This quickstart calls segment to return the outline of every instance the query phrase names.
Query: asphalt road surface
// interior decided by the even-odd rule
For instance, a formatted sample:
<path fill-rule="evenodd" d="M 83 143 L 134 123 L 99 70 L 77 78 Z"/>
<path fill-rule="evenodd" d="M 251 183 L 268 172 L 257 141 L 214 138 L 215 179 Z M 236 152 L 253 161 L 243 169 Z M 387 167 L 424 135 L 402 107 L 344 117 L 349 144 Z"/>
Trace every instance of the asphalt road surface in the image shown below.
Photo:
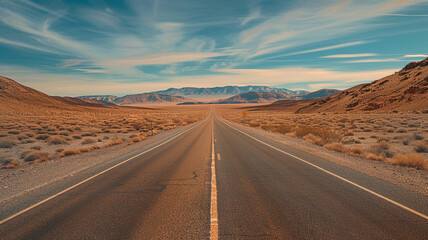
<path fill-rule="evenodd" d="M 105 170 L 101 173 L 53 195 L 45 196 L 45 201 L 38 201 L 15 211 L 15 215 L 0 221 L 0 239 L 218 239 L 428 239 L 427 198 L 394 185 L 321 159 L 257 135 L 248 133 L 219 119 L 213 112 L 208 119 L 134 158 Z"/>

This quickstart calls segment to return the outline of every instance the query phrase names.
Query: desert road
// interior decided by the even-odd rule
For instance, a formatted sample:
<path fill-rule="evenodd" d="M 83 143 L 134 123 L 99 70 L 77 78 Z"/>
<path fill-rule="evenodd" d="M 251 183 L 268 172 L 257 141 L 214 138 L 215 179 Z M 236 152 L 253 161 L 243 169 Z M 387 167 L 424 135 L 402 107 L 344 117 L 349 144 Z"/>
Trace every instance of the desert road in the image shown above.
<path fill-rule="evenodd" d="M 0 221 L 0 239 L 428 239 L 428 197 L 411 192 L 389 183 L 289 147 L 253 133 L 246 132 L 241 128 L 221 120 L 213 111 L 207 119 L 133 158 L 126 160 L 80 182 L 75 183 L 53 195 L 46 195 L 42 201 L 38 201 L 15 211 L 13 215 Z"/>

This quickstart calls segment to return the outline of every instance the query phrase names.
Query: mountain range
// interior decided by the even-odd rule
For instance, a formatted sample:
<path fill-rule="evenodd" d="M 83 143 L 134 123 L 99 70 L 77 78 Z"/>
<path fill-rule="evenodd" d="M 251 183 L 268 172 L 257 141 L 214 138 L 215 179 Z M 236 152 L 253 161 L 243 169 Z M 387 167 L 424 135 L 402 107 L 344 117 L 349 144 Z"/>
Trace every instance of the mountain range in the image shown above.
<path fill-rule="evenodd" d="M 326 90 L 326 89 L 314 92 L 310 92 L 302 90 L 295 91 L 282 88 L 275 88 L 264 86 L 224 86 L 226 87 L 202 88 L 195 88 L 191 87 L 179 88 L 172 88 L 165 90 L 139 94 L 132 94 L 121 97 L 110 95 L 94 95 L 77 97 L 80 99 L 85 100 L 91 99 L 121 105 L 134 105 L 150 103 L 163 103 L 167 102 L 191 104 L 212 103 L 255 103 L 272 102 L 283 99 L 292 99 L 296 100 L 301 99 L 309 99 L 322 97 L 333 94 L 340 90 Z M 205 101 L 200 100 L 205 98 Z"/>
<path fill-rule="evenodd" d="M 274 102 L 280 100 L 296 100 L 313 99 L 320 98 L 334 94 L 341 91 L 340 90 L 330 89 L 323 89 L 315 92 L 298 95 L 294 95 L 282 93 L 274 92 L 251 92 L 238 94 L 229 98 L 225 99 L 221 99 L 212 103 L 222 104 L 243 103 L 261 103 Z"/>

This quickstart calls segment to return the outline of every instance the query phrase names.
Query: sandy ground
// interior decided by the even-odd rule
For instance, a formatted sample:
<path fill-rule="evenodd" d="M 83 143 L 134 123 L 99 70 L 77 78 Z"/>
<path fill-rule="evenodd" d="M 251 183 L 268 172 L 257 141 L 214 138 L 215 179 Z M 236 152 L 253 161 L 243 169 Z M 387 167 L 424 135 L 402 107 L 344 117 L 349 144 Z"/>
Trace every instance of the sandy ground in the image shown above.
<path fill-rule="evenodd" d="M 400 186 L 407 189 L 420 193 L 426 196 L 428 195 L 428 171 L 424 170 L 420 170 L 413 168 L 396 165 L 392 165 L 382 161 L 374 161 L 363 158 L 351 156 L 338 152 L 326 149 L 326 148 L 313 144 L 307 142 L 302 139 L 289 137 L 282 134 L 267 131 L 257 128 L 249 127 L 227 121 L 230 124 L 246 131 L 262 135 L 276 141 L 290 146 L 297 149 L 311 153 L 311 154 L 350 168 L 374 177 L 376 177 Z"/>

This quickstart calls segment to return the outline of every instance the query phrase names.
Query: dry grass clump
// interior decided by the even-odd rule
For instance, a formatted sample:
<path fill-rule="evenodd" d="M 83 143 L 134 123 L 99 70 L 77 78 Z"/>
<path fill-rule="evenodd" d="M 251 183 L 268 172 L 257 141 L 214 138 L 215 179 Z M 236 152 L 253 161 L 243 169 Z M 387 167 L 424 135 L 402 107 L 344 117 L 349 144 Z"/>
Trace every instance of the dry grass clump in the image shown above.
<path fill-rule="evenodd" d="M 36 136 L 36 139 L 39 140 L 45 140 L 49 138 L 51 136 L 47 134 L 40 134 Z"/>
<path fill-rule="evenodd" d="M 322 139 L 324 143 L 330 143 L 340 141 L 342 137 L 341 135 L 330 129 L 326 128 L 319 128 L 303 125 L 300 126 L 295 129 L 295 135 L 300 138 L 302 138 L 307 135 L 310 134 L 314 135 Z"/>
<path fill-rule="evenodd" d="M 37 150 L 35 150 L 25 155 L 24 160 L 26 162 L 39 162 L 48 160 L 49 158 L 50 157 L 48 152 Z"/>
<path fill-rule="evenodd" d="M 16 130 L 11 130 L 7 132 L 9 133 L 7 134 L 17 135 L 21 133 L 20 131 Z"/>
<path fill-rule="evenodd" d="M 344 147 L 341 143 L 337 142 L 333 142 L 335 143 L 328 143 L 324 145 L 325 148 L 336 151 L 346 153 L 348 150 L 348 148 Z"/>
<path fill-rule="evenodd" d="M 80 149 L 78 148 L 73 148 L 75 149 L 70 149 L 64 150 L 58 154 L 58 157 L 63 157 L 67 156 L 81 153 Z"/>
<path fill-rule="evenodd" d="M 93 138 L 86 138 L 82 140 L 81 144 L 83 144 L 83 145 L 95 143 L 97 141 Z"/>
<path fill-rule="evenodd" d="M 38 150 L 41 150 L 42 147 L 38 145 L 35 145 L 30 147 L 32 149 Z"/>
<path fill-rule="evenodd" d="M 414 150 L 418 153 L 428 153 L 428 145 L 422 141 L 420 141 L 414 148 Z"/>
<path fill-rule="evenodd" d="M 103 147 L 107 147 L 115 145 L 121 144 L 125 141 L 121 138 L 118 138 L 116 139 L 104 144 Z"/>
<path fill-rule="evenodd" d="M 322 146 L 325 142 L 324 141 L 321 137 L 316 136 L 310 133 L 302 138 L 304 139 L 304 140 L 308 142 L 313 144 L 320 145 Z"/>
<path fill-rule="evenodd" d="M 372 153 L 366 153 L 364 156 L 365 158 L 373 160 L 380 161 L 381 161 L 385 159 L 381 156 L 376 155 Z"/>
<path fill-rule="evenodd" d="M 16 145 L 19 144 L 19 141 L 15 139 L 9 138 L 5 138 L 0 140 L 0 148 L 11 148 Z"/>
<path fill-rule="evenodd" d="M 385 141 L 381 141 L 380 143 L 373 145 L 369 148 L 368 152 L 375 154 L 379 156 L 381 156 L 385 158 L 389 158 L 393 156 L 393 153 L 391 152 L 389 143 Z"/>
<path fill-rule="evenodd" d="M 15 168 L 19 166 L 20 164 L 17 160 L 13 159 L 13 157 L 4 153 L 0 153 L 0 168 L 2 169 L 6 169 Z"/>
<path fill-rule="evenodd" d="M 147 137 L 143 134 L 139 135 L 131 135 L 130 137 L 130 141 L 133 143 L 142 141 L 146 139 Z"/>
<path fill-rule="evenodd" d="M 67 140 L 65 138 L 58 136 L 50 136 L 47 140 L 46 138 L 46 142 L 51 145 L 54 145 L 67 144 Z"/>
<path fill-rule="evenodd" d="M 392 163 L 390 164 L 405 166 L 414 167 L 418 169 L 423 169 L 428 170 L 428 159 L 426 159 L 422 156 L 419 154 L 415 153 L 411 153 L 409 154 L 398 154 L 392 158 L 388 159 L 387 162 Z"/>

